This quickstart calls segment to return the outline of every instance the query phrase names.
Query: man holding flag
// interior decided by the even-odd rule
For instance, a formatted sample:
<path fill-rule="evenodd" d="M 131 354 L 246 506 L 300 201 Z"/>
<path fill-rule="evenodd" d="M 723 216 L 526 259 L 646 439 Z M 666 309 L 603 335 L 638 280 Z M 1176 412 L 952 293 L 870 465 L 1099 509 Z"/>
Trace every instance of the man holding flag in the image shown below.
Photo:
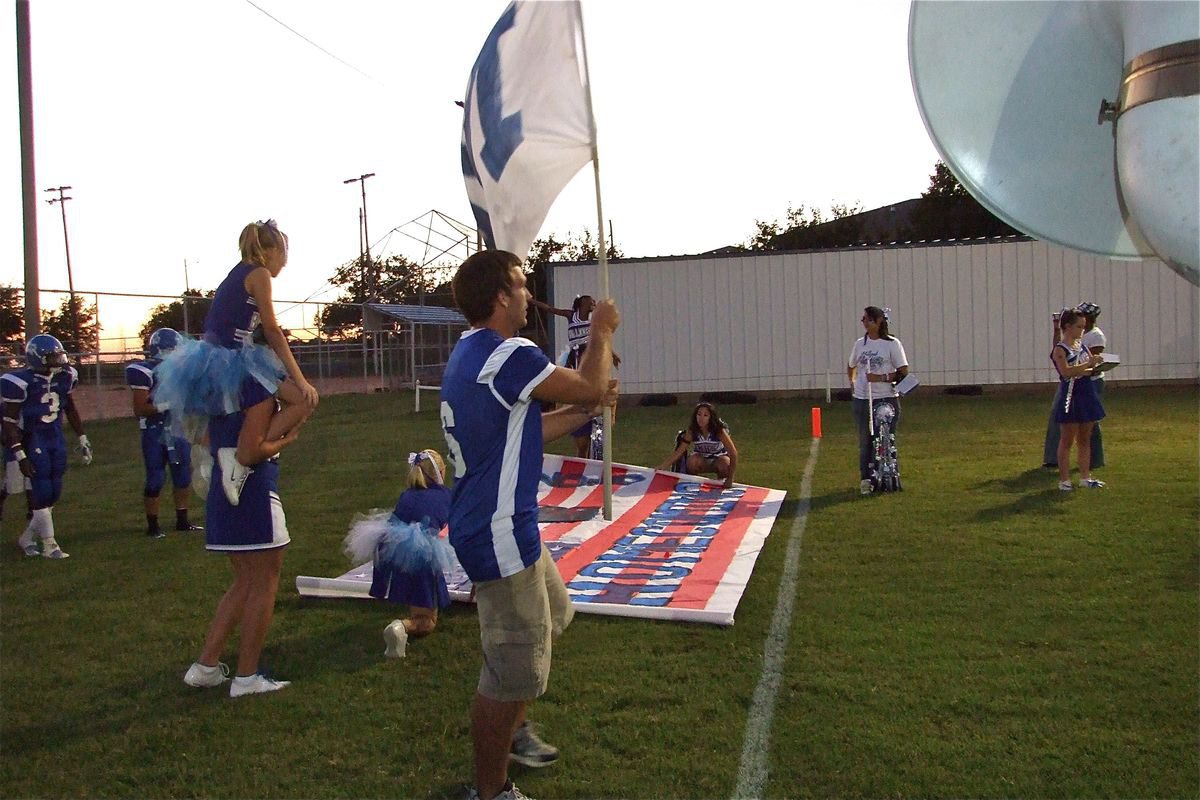
<path fill-rule="evenodd" d="M 452 281 L 454 300 L 471 325 L 453 349 L 442 381 L 440 418 L 456 473 L 449 519 L 450 540 L 467 575 L 474 582 L 484 662 L 470 712 L 476 783 L 470 797 L 482 800 L 523 797 L 506 775 L 509 758 L 531 766 L 543 766 L 557 758 L 557 751 L 537 739 L 525 721 L 526 704 L 545 692 L 548 684 L 552 639 L 570 623 L 574 612 L 561 577 L 539 534 L 537 500 L 544 442 L 570 433 L 595 415 L 599 405 L 615 405 L 617 383 L 609 377 L 612 360 L 612 337 L 619 324 L 619 313 L 612 301 L 599 302 L 592 314 L 591 340 L 578 371 L 555 366 L 533 342 L 515 336 L 525 323 L 530 298 L 519 257 L 503 250 L 480 251 L 462 263 Z M 569 406 L 542 415 L 541 403 L 565 403 Z"/>
<path fill-rule="evenodd" d="M 600 184 L 598 147 L 580 0 L 541 1 L 515 0 L 509 4 L 489 34 L 470 73 L 464 100 L 461 163 L 466 189 L 480 235 L 486 246 L 524 256 L 557 196 L 572 177 L 590 160 L 595 178 L 600 298 L 610 297 Z M 604 519 L 612 520 L 611 410 L 606 410 L 603 419 Z"/>
<path fill-rule="evenodd" d="M 611 300 L 602 301 L 592 313 L 591 342 L 577 371 L 554 366 L 532 342 L 514 336 L 525 323 L 530 296 L 520 264 L 560 190 L 590 160 L 596 169 L 597 221 L 602 221 L 596 140 L 580 2 L 511 2 L 489 34 L 470 73 L 463 104 L 461 163 L 466 189 L 481 236 L 489 249 L 465 260 L 451 282 L 456 303 L 471 325 L 454 349 L 442 380 L 441 421 L 458 476 L 452 497 L 449 524 L 451 542 L 476 590 L 484 663 L 471 711 L 476 783 L 471 798 L 513 800 L 524 797 L 507 778 L 508 760 L 539 767 L 557 760 L 557 751 L 539 740 L 524 722 L 526 703 L 545 692 L 550 668 L 551 639 L 569 624 L 574 612 L 562 580 L 539 535 L 537 498 L 544 441 L 567 434 L 589 421 L 600 403 L 609 419 L 616 399 L 616 382 L 609 379 L 613 335 L 620 317 Z M 611 518 L 611 444 L 605 437 L 605 517 Z M 609 296 L 604 242 L 601 237 L 601 298 Z M 542 415 L 542 402 L 577 404 Z"/>

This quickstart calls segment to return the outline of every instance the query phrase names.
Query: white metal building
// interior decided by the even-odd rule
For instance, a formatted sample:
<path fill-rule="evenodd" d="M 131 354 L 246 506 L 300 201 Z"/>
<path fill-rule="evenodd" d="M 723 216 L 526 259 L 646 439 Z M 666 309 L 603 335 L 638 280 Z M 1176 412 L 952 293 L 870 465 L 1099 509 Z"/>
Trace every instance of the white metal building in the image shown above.
<path fill-rule="evenodd" d="M 623 314 L 615 345 L 623 360 L 619 373 L 624 394 L 836 389 L 846 386 L 846 363 L 854 337 L 862 335 L 861 312 L 867 304 L 891 308 L 890 329 L 903 343 L 914 372 L 926 386 L 1024 384 L 1056 380 L 1049 358 L 1052 313 L 1086 300 L 1102 306 L 1099 322 L 1122 365 L 1108 375 L 1112 381 L 1200 379 L 1200 292 L 1157 259 L 1121 261 L 1082 253 L 1041 241 L 1014 239 L 809 251 L 618 260 L 609 264 L 611 291 Z M 597 294 L 597 264 L 551 264 L 550 296 L 553 306 L 568 308 L 577 294 Z M 566 321 L 555 316 L 552 337 L 557 353 L 566 343 Z"/>

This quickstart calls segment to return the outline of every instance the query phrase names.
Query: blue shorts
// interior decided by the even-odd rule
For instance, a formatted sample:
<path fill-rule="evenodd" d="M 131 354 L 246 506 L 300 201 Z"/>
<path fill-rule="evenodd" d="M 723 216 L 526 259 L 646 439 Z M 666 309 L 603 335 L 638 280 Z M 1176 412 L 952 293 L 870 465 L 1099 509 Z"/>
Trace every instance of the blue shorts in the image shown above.
<path fill-rule="evenodd" d="M 146 472 L 144 487 L 144 497 L 158 497 L 164 485 L 166 469 L 170 469 L 173 486 L 177 489 L 189 488 L 191 484 L 191 446 L 186 438 L 171 435 L 169 431 L 160 426 L 141 430 L 141 446 Z M 171 446 L 166 443 L 170 440 Z"/>
<path fill-rule="evenodd" d="M 29 481 L 31 493 L 32 508 L 37 509 L 53 506 L 61 496 L 63 485 L 63 478 L 67 469 L 67 449 L 64 437 L 60 429 L 56 436 L 44 437 L 26 437 L 25 449 L 35 473 Z"/>

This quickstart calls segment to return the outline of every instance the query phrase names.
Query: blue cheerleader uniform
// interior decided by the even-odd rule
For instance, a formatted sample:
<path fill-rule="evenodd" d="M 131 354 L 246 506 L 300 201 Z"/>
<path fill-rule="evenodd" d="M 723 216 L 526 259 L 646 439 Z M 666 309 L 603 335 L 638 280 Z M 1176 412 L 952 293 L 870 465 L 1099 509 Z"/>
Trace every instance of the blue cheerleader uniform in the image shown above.
<path fill-rule="evenodd" d="M 1076 378 L 1065 378 L 1060 375 L 1060 384 L 1056 395 L 1054 409 L 1054 421 L 1058 423 L 1077 423 L 1098 421 L 1104 418 L 1105 412 L 1098 393 L 1092 380 L 1087 375 Z M 1074 366 L 1086 360 L 1091 355 L 1086 347 L 1073 348 L 1061 342 L 1054 346 L 1065 351 L 1067 366 Z"/>
<path fill-rule="evenodd" d="M 707 434 L 697 433 L 692 443 L 692 453 L 703 457 L 710 463 L 723 456 L 727 456 L 728 452 L 718 434 L 711 432 Z"/>
<path fill-rule="evenodd" d="M 186 416 L 217 416 L 229 414 L 250 407 L 275 394 L 286 373 L 282 363 L 270 347 L 254 342 L 254 336 L 260 325 L 260 316 L 255 299 L 245 290 L 245 279 L 258 266 L 242 262 L 234 267 L 218 287 L 206 318 L 203 338 L 199 340 L 184 337 L 156 368 L 156 401 Z"/>
<path fill-rule="evenodd" d="M 368 531 L 384 526 L 373 556 L 373 578 L 369 595 L 392 602 L 424 608 L 443 608 L 451 604 L 443 571 L 450 566 L 452 551 L 447 541 L 438 535 L 448 521 L 451 492 L 444 486 L 435 484 L 424 489 L 410 488 L 403 492 L 394 509 L 386 518 L 380 513 L 361 518 L 355 522 L 350 535 L 371 535 Z"/>
<path fill-rule="evenodd" d="M 591 324 L 590 317 L 584 320 L 577 311 L 573 311 L 568 321 L 567 331 L 569 350 L 568 360 L 566 366 L 573 369 L 577 369 L 588 344 L 590 340 L 590 328 Z"/>
<path fill-rule="evenodd" d="M 573 311 L 568 321 L 568 343 L 569 347 L 565 367 L 578 370 L 590 339 L 591 318 L 584 320 L 577 311 Z M 594 432 L 593 422 L 589 421 L 572 432 L 570 436 L 574 438 L 591 437 Z"/>
<path fill-rule="evenodd" d="M 216 455 L 219 448 L 236 447 L 245 413 L 237 413 L 212 418 L 208 426 L 210 449 L 213 460 L 212 473 L 206 500 L 206 550 L 222 552 L 240 552 L 280 548 L 291 542 L 278 489 L 279 464 L 277 460 L 271 459 L 254 466 L 243 487 L 238 506 L 230 505 L 222 487 L 220 468 Z"/>

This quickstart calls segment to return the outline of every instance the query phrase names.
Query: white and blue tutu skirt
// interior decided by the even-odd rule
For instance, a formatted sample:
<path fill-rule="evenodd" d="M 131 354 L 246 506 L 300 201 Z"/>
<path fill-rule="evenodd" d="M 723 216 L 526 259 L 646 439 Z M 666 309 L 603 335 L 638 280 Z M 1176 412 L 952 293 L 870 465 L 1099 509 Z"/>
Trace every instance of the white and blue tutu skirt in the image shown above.
<path fill-rule="evenodd" d="M 167 406 L 177 420 L 180 416 L 206 417 L 227 415 L 251 406 L 276 393 L 287 371 L 278 357 L 267 345 L 251 344 L 236 348 L 228 348 L 200 339 L 181 337 L 180 343 L 167 354 L 155 370 L 154 402 L 161 407 Z"/>
<path fill-rule="evenodd" d="M 438 531 L 420 523 L 404 523 L 389 511 L 376 509 L 366 514 L 357 514 L 343 543 L 343 550 L 355 565 L 370 559 L 374 565 L 370 596 L 393 602 L 426 608 L 448 607 L 450 600 L 444 575 L 457 561 L 448 540 L 438 536 Z"/>

